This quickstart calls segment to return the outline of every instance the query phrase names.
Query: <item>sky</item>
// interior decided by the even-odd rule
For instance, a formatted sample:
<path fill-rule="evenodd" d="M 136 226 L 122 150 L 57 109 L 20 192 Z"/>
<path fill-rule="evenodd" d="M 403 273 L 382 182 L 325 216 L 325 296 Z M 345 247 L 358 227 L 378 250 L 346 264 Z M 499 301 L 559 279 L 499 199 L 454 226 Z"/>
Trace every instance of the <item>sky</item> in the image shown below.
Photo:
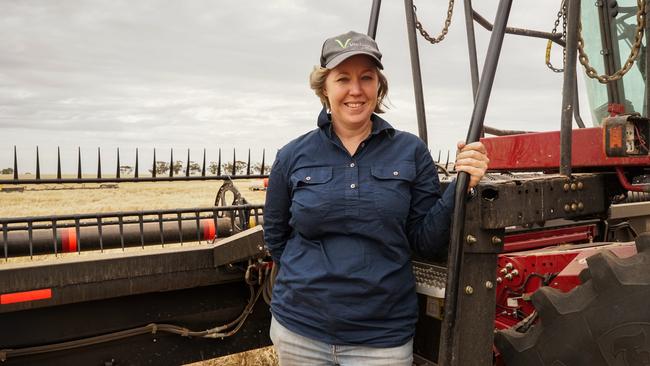
<path fill-rule="evenodd" d="M 240 160 L 250 147 L 253 161 L 260 159 L 263 147 L 267 152 L 267 161 L 288 141 L 314 128 L 321 105 L 307 83 L 309 73 L 318 62 L 323 39 L 352 30 L 367 32 L 372 0 L 268 0 L 264 1 L 172 0 L 3 0 L 0 4 L 0 132 L 0 168 L 13 166 L 13 145 L 17 147 L 20 173 L 35 171 L 35 148 L 39 145 L 42 173 L 56 171 L 56 148 L 60 147 L 64 171 L 75 172 L 77 148 L 82 150 L 84 172 L 96 171 L 97 147 L 101 148 L 103 171 L 115 172 L 115 150 L 120 147 L 122 164 L 132 165 L 136 146 L 140 151 L 141 165 L 149 163 L 154 147 L 159 160 L 167 159 L 173 147 L 175 159 L 185 160 L 189 148 L 193 160 L 200 161 L 205 147 L 209 160 L 215 160 L 219 147 L 230 159 L 234 147 Z M 546 41 L 509 35 L 505 39 L 485 124 L 500 128 L 539 131 L 560 129 L 562 75 L 548 71 L 544 63 Z M 433 153 L 453 149 L 456 141 L 465 139 L 472 111 L 472 96 L 462 0 L 457 0 L 448 37 L 436 46 L 418 37 L 422 70 L 429 145 Z M 396 128 L 418 134 L 403 1 L 383 0 L 377 36 L 389 85 L 389 110 L 382 116 Z M 508 25 L 550 32 L 561 1 L 517 0 L 513 5 Z M 447 2 L 415 0 L 419 19 L 431 34 L 439 33 L 446 14 Z M 479 65 L 485 56 L 490 33 L 476 24 Z M 474 9 L 493 22 L 497 1 L 474 1 Z M 561 64 L 561 48 L 554 47 L 554 64 Z M 588 113 L 582 112 L 584 120 L 590 124 Z"/>

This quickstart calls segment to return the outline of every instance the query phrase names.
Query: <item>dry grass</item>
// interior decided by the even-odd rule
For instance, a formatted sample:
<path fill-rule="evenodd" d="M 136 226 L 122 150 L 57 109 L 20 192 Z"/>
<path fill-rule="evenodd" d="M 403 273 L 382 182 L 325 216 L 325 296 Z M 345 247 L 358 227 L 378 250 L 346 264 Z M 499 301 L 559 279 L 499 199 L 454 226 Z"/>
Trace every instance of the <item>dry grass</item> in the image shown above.
<path fill-rule="evenodd" d="M 119 183 L 116 188 L 99 188 L 100 184 L 26 185 L 24 192 L 0 192 L 0 217 L 13 217 L 103 212 L 200 207 L 214 206 L 215 197 L 223 181 L 186 182 Z M 246 366 L 250 365 L 269 366 L 278 366 L 277 357 L 272 347 L 264 348 L 190 364 L 194 366 Z M 244 197 L 251 203 L 264 203 L 265 192 L 248 190 L 250 186 L 261 184 L 256 180 L 235 180 L 235 185 Z M 53 256 L 37 256 L 33 260 L 50 260 Z M 12 179 L 7 175 L 0 175 L 0 179 Z M 138 250 L 141 248 L 131 248 L 131 250 Z"/>
<path fill-rule="evenodd" d="M 25 192 L 0 192 L 0 217 L 12 217 L 85 213 L 158 209 L 166 209 L 200 207 L 209 207 L 214 205 L 215 198 L 222 181 L 197 181 L 193 182 L 161 182 L 119 183 L 116 188 L 99 189 L 99 184 L 34 185 L 27 185 Z M 264 191 L 250 191 L 249 187 L 260 183 L 254 180 L 235 180 L 235 185 L 246 199 L 252 203 L 264 203 Z M 11 177 L 0 175 L 3 180 Z"/>
<path fill-rule="evenodd" d="M 222 357 L 190 364 L 187 366 L 274 366 L 278 365 L 278 359 L 273 347 L 267 347 L 259 349 L 232 355 Z"/>

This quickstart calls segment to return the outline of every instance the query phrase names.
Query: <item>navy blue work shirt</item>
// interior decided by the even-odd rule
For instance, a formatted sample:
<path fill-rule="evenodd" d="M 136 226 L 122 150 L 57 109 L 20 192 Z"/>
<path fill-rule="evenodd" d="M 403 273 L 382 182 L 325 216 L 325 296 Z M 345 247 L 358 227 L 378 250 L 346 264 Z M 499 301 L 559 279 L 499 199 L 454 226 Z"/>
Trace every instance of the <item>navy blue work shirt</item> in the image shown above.
<path fill-rule="evenodd" d="M 280 150 L 271 170 L 264 212 L 264 233 L 266 244 L 275 262 L 280 265 L 273 291 L 271 310 L 276 320 L 291 331 L 312 339 L 335 345 L 361 345 L 373 347 L 395 347 L 405 344 L 413 337 L 418 314 L 414 279 L 410 260 L 412 252 L 424 257 L 430 257 L 447 249 L 454 191 L 452 183 L 441 197 L 437 171 L 426 145 L 414 135 L 393 129 L 384 119 L 372 114 L 372 133 L 351 157 L 331 128 L 330 116 L 323 109 L 318 118 L 318 128 L 290 142 Z"/>

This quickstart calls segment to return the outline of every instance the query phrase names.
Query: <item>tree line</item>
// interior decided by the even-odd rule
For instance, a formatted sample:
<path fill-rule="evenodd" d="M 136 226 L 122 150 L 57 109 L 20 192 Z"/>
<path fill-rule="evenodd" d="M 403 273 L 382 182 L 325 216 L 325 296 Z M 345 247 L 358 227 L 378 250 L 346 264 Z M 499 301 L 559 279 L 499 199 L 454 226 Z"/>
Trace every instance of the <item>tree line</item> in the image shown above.
<path fill-rule="evenodd" d="M 185 174 L 186 168 L 183 161 L 178 160 L 171 166 L 169 162 L 163 161 L 156 161 L 156 174 L 161 175 L 168 174 L 171 168 L 175 174 L 173 175 Z M 198 163 L 190 160 L 189 165 L 189 171 L 190 175 L 199 175 L 202 171 L 202 166 Z M 235 174 L 241 175 L 246 173 L 247 162 L 243 161 L 235 161 Z M 221 163 L 221 174 L 224 175 L 232 174 L 233 168 L 233 162 Z M 212 161 L 207 165 L 206 170 L 211 174 L 217 174 L 219 166 L 217 162 Z M 262 166 L 261 162 L 251 165 L 250 174 L 261 174 Z M 125 175 L 133 173 L 133 168 L 129 166 L 123 166 Z M 271 168 L 268 164 L 264 164 L 264 173 L 268 174 Z M 153 169 L 148 169 L 149 173 L 153 173 Z"/>
<path fill-rule="evenodd" d="M 177 160 L 171 167 L 169 162 L 161 161 L 156 161 L 156 165 L 155 169 L 157 175 L 164 175 L 169 173 L 170 169 L 173 169 L 174 175 L 185 174 L 186 168 L 183 161 Z M 202 168 L 200 164 L 190 160 L 189 169 L 190 175 L 200 175 L 202 172 Z M 240 175 L 245 174 L 247 165 L 246 161 L 235 161 L 235 174 Z M 233 162 L 229 162 L 221 164 L 221 175 L 227 175 L 232 174 L 233 166 Z M 132 175 L 135 169 L 129 165 L 120 165 L 120 175 Z M 217 162 L 212 161 L 205 169 L 211 174 L 217 174 L 219 166 Z M 250 170 L 251 174 L 261 174 L 262 163 L 257 163 L 252 165 Z M 0 170 L 0 174 L 13 174 L 13 168 L 5 168 Z M 264 173 L 267 174 L 270 172 L 271 166 L 264 164 Z M 153 169 L 148 169 L 149 173 L 153 174 Z"/>

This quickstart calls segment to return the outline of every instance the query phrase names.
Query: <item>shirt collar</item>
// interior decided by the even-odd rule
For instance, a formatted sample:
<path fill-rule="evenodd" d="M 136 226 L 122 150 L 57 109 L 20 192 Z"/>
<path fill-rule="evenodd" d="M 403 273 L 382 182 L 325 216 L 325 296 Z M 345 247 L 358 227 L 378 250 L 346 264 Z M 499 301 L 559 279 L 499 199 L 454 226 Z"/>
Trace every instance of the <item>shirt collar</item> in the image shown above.
<path fill-rule="evenodd" d="M 395 129 L 386 121 L 374 113 L 373 113 L 370 118 L 372 122 L 372 128 L 371 135 L 376 135 L 384 131 L 390 137 L 394 136 Z M 327 112 L 326 108 L 323 108 L 320 113 L 317 120 L 317 124 L 320 129 L 330 138 L 332 138 L 332 129 L 331 114 Z"/>

